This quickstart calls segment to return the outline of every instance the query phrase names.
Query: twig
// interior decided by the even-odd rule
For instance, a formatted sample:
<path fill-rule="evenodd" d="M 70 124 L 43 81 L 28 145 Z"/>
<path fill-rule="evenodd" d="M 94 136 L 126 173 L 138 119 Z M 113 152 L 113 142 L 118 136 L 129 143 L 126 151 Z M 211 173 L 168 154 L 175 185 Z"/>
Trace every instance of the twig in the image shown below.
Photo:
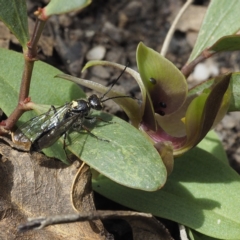
<path fill-rule="evenodd" d="M 177 24 L 179 20 L 183 14 L 193 1 L 194 0 L 187 0 L 186 2 L 181 9 L 174 20 L 168 32 L 162 47 L 160 54 L 163 56 L 165 56 L 167 51 L 169 47 L 170 42 L 172 38 L 174 32 Z"/>
<path fill-rule="evenodd" d="M 153 218 L 152 214 L 142 213 L 130 211 L 96 211 L 94 212 L 77 214 L 61 215 L 54 216 L 50 217 L 41 217 L 34 219 L 30 219 L 28 220 L 30 221 L 25 224 L 20 225 L 18 228 L 19 231 L 22 232 L 35 229 L 40 229 L 47 226 L 57 224 L 66 223 L 70 223 L 80 221 L 85 221 L 109 219 L 115 218 L 128 217 L 138 217 Z"/>
<path fill-rule="evenodd" d="M 21 84 L 19 94 L 18 104 L 14 110 L 6 120 L 1 122 L 0 125 L 0 133 L 4 133 L 5 130 L 11 130 L 20 117 L 25 111 L 30 110 L 27 106 L 26 103 L 27 103 L 31 100 L 30 99 L 28 95 L 29 93 L 30 85 L 34 63 L 37 59 L 37 46 L 39 39 L 41 35 L 46 22 L 47 21 L 43 21 L 39 16 L 36 21 L 34 31 L 30 41 L 28 42 L 27 47 L 27 51 L 24 52 L 24 56 L 25 62 L 24 67 Z"/>
<path fill-rule="evenodd" d="M 203 50 L 201 54 L 195 59 L 191 62 L 182 67 L 181 71 L 186 78 L 189 76 L 197 64 L 208 58 L 209 58 L 218 52 L 209 51 L 211 50 L 207 49 L 204 49 L 206 50 Z"/>
<path fill-rule="evenodd" d="M 180 236 L 181 240 L 189 240 L 188 236 L 187 235 L 186 230 L 184 226 L 185 225 L 178 224 L 180 232 Z"/>

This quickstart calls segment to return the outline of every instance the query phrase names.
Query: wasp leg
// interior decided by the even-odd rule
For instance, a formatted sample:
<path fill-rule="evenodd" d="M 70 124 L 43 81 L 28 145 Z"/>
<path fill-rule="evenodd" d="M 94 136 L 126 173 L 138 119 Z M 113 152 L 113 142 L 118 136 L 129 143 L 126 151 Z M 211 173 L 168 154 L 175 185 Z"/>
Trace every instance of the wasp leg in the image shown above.
<path fill-rule="evenodd" d="M 57 111 L 55 106 L 53 105 L 52 104 L 50 109 L 52 109 L 55 114 Z"/>
<path fill-rule="evenodd" d="M 52 110 L 53 110 L 54 114 L 56 114 L 57 110 L 55 106 L 51 105 L 51 109 L 50 107 L 49 111 Z M 58 122 L 60 122 L 58 115 L 57 118 Z"/>
<path fill-rule="evenodd" d="M 73 130 L 74 130 L 78 132 L 79 132 L 83 129 L 84 130 L 89 134 L 99 140 L 107 142 L 111 142 L 109 140 L 101 138 L 92 133 L 90 129 L 83 125 L 82 122 L 77 122 L 72 126 Z M 91 120 L 94 118 L 89 119 Z M 89 120 L 88 118 L 87 120 Z"/>
<path fill-rule="evenodd" d="M 65 154 L 67 158 L 67 160 L 69 160 L 68 157 L 66 149 L 67 145 L 66 143 L 67 133 L 64 133 L 63 138 L 63 147 Z"/>
<path fill-rule="evenodd" d="M 69 162 L 71 162 L 71 159 L 69 159 L 66 149 L 67 147 L 66 140 L 68 135 L 66 131 L 63 135 L 63 149 L 65 154 L 68 161 Z"/>
<path fill-rule="evenodd" d="M 86 131 L 92 136 L 101 141 L 110 142 L 109 140 L 101 138 L 92 133 L 91 130 L 86 127 L 87 126 L 82 125 L 81 127 Z"/>
<path fill-rule="evenodd" d="M 46 116 L 48 116 L 51 110 L 55 113 L 53 114 L 56 114 L 57 110 L 55 106 L 51 105 L 50 109 L 46 112 Z"/>
<path fill-rule="evenodd" d="M 45 116 L 45 120 L 43 121 L 47 120 L 47 118 L 50 114 L 51 111 L 55 112 L 53 113 L 56 114 L 57 110 L 55 107 L 56 106 L 51 105 L 50 109 L 46 112 Z M 44 132 L 47 128 L 49 126 L 46 126 L 45 129 L 44 128 L 42 132 Z M 59 123 L 59 118 L 57 118 L 58 120 Z"/>
<path fill-rule="evenodd" d="M 99 117 L 85 117 L 86 120 L 89 120 L 90 123 L 94 123 L 97 119 L 97 121 L 101 121 L 107 123 L 111 123 L 111 124 L 116 122 L 108 121 L 107 121 Z"/>
<path fill-rule="evenodd" d="M 54 113 L 55 115 L 57 111 L 55 107 L 56 106 L 51 105 L 51 106 L 48 110 L 45 115 L 45 119 L 47 119 L 47 118 L 50 114 L 51 111 L 55 112 Z"/>

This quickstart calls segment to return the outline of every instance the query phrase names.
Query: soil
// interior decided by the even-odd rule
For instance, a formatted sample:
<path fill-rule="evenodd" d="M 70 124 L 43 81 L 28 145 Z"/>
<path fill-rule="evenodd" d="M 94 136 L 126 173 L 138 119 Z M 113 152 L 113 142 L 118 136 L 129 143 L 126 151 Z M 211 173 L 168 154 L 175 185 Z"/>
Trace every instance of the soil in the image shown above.
<path fill-rule="evenodd" d="M 55 16 L 50 19 L 44 31 L 42 39 L 39 46 L 39 59 L 48 63 L 60 69 L 64 72 L 76 76 L 80 76 L 100 83 L 106 85 L 119 75 L 119 72 L 112 68 L 95 67 L 87 71 L 82 75 L 80 73 L 82 68 L 87 61 L 96 58 L 116 62 L 137 69 L 135 54 L 138 43 L 142 41 L 148 46 L 158 51 L 160 51 L 167 32 L 175 15 L 185 1 L 177 0 L 154 1 L 144 0 L 124 0 L 120 1 L 114 0 L 100 0 L 93 1 L 91 5 L 82 11 L 59 16 Z M 216 128 L 216 130 L 222 140 L 231 165 L 240 173 L 240 113 L 229 113 Z M 186 62 L 190 54 L 198 29 L 193 29 L 190 27 L 186 27 L 187 22 L 181 24 L 186 28 L 179 27 L 175 32 L 166 57 L 174 63 L 177 67 L 181 68 Z M 229 71 L 239 71 L 238 66 L 240 59 L 240 53 L 226 53 L 218 56 L 205 64 L 204 66 L 213 66 L 217 74 Z M 104 222 L 109 232 L 113 233 L 116 239 L 132 239 L 130 227 L 121 221 Z M 125 74 L 119 82 L 116 88 L 123 91 L 128 95 L 139 97 L 139 90 L 135 81 Z M 39 7 L 43 7 L 47 1 L 28 1 L 29 22 L 32 29 L 34 18 L 33 12 Z M 96 194 L 96 204 L 98 208 L 105 209 L 110 206 L 111 209 L 124 209 L 123 207 L 109 201 Z M 116 105 L 112 105 L 109 100 L 105 110 L 113 113 L 126 119 L 126 117 Z M 174 239 L 179 239 L 178 227 L 175 223 L 163 222 L 170 228 Z M 12 49 L 20 51 L 20 47 L 12 37 L 9 37 L 9 41 L 6 47 Z M 200 8 L 199 13 L 203 10 L 205 11 L 209 1 L 195 1 L 194 7 Z M 198 83 L 200 78 L 197 74 L 190 76 L 189 85 L 192 86 Z M 214 75 L 211 71 L 207 77 Z M 196 19 L 201 20 L 196 13 Z M 85 89 L 90 95 L 89 89 Z"/>

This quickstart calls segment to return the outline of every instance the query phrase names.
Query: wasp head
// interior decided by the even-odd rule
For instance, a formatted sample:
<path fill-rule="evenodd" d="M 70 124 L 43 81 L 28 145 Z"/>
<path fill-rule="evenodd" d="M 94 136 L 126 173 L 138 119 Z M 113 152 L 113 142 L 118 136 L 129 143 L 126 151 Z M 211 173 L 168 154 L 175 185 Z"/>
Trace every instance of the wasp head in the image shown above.
<path fill-rule="evenodd" d="M 91 95 L 88 99 L 89 103 L 91 108 L 97 110 L 102 110 L 103 108 L 102 102 L 100 98 L 95 94 Z"/>

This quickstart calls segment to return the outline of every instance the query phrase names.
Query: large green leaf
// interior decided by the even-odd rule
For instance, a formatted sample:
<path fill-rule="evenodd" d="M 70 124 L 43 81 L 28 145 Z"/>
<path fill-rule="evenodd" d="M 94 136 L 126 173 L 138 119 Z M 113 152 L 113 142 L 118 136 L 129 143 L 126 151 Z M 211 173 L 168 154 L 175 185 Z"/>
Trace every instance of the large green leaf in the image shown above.
<path fill-rule="evenodd" d="M 228 161 L 226 153 L 219 139 L 217 133 L 216 135 L 215 131 L 212 131 L 207 134 L 207 135 L 198 145 L 198 147 L 211 153 L 220 160 L 227 164 L 228 164 Z M 198 232 L 188 228 L 187 229 L 189 240 L 218 240 L 220 239 L 210 237 L 202 234 Z"/>
<path fill-rule="evenodd" d="M 209 47 L 214 44 L 217 40 L 226 35 L 230 35 L 236 33 L 240 28 L 240 16 L 239 11 L 240 5 L 240 1 L 236 0 L 227 1 L 225 0 L 212 0 L 208 8 L 206 15 L 204 19 L 199 33 L 198 38 L 190 57 L 189 60 L 190 61 L 194 60 L 205 48 Z"/>
<path fill-rule="evenodd" d="M 210 47 L 209 49 L 211 52 L 211 50 L 216 52 L 229 51 L 236 51 L 240 50 L 240 35 L 229 35 L 221 38 Z"/>
<path fill-rule="evenodd" d="M 33 102 L 38 103 L 52 105 L 62 105 L 71 100 L 74 99 L 85 96 L 81 89 L 75 84 L 65 81 L 60 81 L 54 78 L 54 76 L 62 72 L 49 65 L 39 61 L 35 63 L 32 77 L 32 81 L 30 91 L 30 95 Z M 24 59 L 23 55 L 9 50 L 4 49 L 0 49 L 0 108 L 8 115 L 13 111 L 16 106 L 18 102 L 18 97 L 22 75 L 24 63 Z M 22 119 L 25 121 L 35 115 L 32 111 L 25 113 Z"/>
<path fill-rule="evenodd" d="M 102 176 L 93 182 L 93 186 L 94 190 L 107 197 L 119 203 L 139 211 L 149 212 L 157 216 L 173 220 L 191 228 L 206 235 L 221 239 L 239 239 L 240 233 L 240 213 L 236 209 L 240 208 L 239 196 L 240 194 L 240 176 L 225 163 L 204 150 L 197 147 L 175 160 L 175 164 L 173 172 L 170 176 L 165 186 L 160 190 L 150 193 L 131 189 L 121 186 Z"/>
<path fill-rule="evenodd" d="M 189 240 L 219 240 L 219 239 L 207 236 L 200 233 L 191 229 L 187 229 L 187 233 L 188 233 Z"/>
<path fill-rule="evenodd" d="M 240 111 L 240 72 L 237 72 L 232 74 L 231 81 L 232 95 L 230 104 L 229 111 Z"/>
<path fill-rule="evenodd" d="M 90 166 L 99 172 L 122 185 L 129 186 L 127 187 L 149 191 L 154 191 L 160 188 L 164 185 L 167 176 L 166 169 L 159 154 L 152 144 L 147 140 L 141 132 L 126 122 L 118 118 L 106 113 L 97 111 L 93 111 L 90 117 L 96 117 L 96 120 L 84 120 L 82 129 L 72 131 L 67 135 L 66 144 L 69 151 L 73 153 Z M 66 163 L 66 155 L 63 149 L 64 138 L 62 138 L 50 148 L 45 149 L 44 152 L 49 156 L 56 157 Z M 91 133 L 83 129 L 85 128 L 91 130 Z"/>
<path fill-rule="evenodd" d="M 221 143 L 217 134 L 215 131 L 211 130 L 207 135 L 198 145 L 198 147 L 212 154 L 217 158 L 225 163 L 228 163 L 228 161 L 226 153 Z"/>
<path fill-rule="evenodd" d="M 10 0 L 8 1 L 4 0 L 0 0 L 0 20 L 2 20 L 5 24 L 16 37 L 19 41 L 23 48 L 26 49 L 26 45 L 29 37 L 28 34 L 27 12 L 26 4 L 26 0 Z"/>
<path fill-rule="evenodd" d="M 97 115 L 106 121 L 111 121 L 111 123 L 101 122 L 101 121 L 96 124 L 91 132 L 96 136 L 109 142 L 98 139 L 88 133 L 80 133 L 74 132 L 70 135 L 74 142 L 69 146 L 69 150 L 79 157 L 85 162 L 96 170 L 114 181 L 131 188 L 140 189 L 147 191 L 154 191 L 160 188 L 164 185 L 167 176 L 166 169 L 157 150 L 153 146 L 145 137 L 141 132 L 126 122 L 118 118 L 102 112 Z"/>
<path fill-rule="evenodd" d="M 50 15 L 57 14 L 67 13 L 67 12 L 79 10 L 87 6 L 91 3 L 91 0 L 72 0 L 67 2 L 67 4 L 65 0 L 51 0 L 48 5 L 43 9 L 44 13 L 48 18 Z"/>

